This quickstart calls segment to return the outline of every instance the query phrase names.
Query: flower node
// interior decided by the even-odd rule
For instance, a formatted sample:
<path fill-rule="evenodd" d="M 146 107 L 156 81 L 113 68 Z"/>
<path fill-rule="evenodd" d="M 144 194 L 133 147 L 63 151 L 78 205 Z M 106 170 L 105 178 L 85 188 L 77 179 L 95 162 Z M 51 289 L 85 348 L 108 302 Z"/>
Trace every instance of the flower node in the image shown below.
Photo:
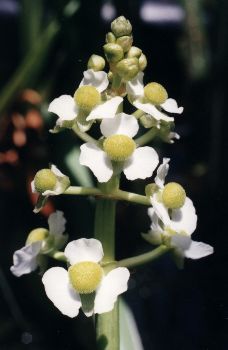
<path fill-rule="evenodd" d="M 182 186 L 177 183 L 173 182 L 171 182 L 166 185 L 165 186 L 162 193 L 162 200 L 165 206 L 170 209 L 176 209 L 180 208 L 184 205 L 186 197 L 186 195 L 185 191 Z"/>
<path fill-rule="evenodd" d="M 157 105 L 159 105 L 163 103 L 167 100 L 168 96 L 166 89 L 160 84 L 155 82 L 151 82 L 144 87 L 144 94 L 147 100 L 148 99 L 152 104 Z"/>
<path fill-rule="evenodd" d="M 34 180 L 34 185 L 37 192 L 42 193 L 46 191 L 47 190 L 54 190 L 55 186 L 56 186 L 57 180 L 56 175 L 49 169 L 42 169 L 36 173 Z"/>
<path fill-rule="evenodd" d="M 115 161 L 123 161 L 127 159 L 132 155 L 134 151 L 136 146 L 134 140 L 133 140 L 129 137 L 125 135 L 114 135 L 107 137 L 108 138 L 104 141 L 103 146 L 104 150 L 111 159 Z"/>
<path fill-rule="evenodd" d="M 26 244 L 30 244 L 35 242 L 44 240 L 49 234 L 49 231 L 47 229 L 43 228 L 37 228 L 33 230 L 29 233 L 29 234 L 26 241 Z"/>
<path fill-rule="evenodd" d="M 96 105 L 100 103 L 101 99 L 100 94 L 94 86 L 84 85 L 86 86 L 82 86 L 77 89 L 74 95 L 74 99 L 79 108 L 86 111 L 91 111 Z"/>
<path fill-rule="evenodd" d="M 78 293 L 83 294 L 88 294 L 94 292 L 97 287 L 100 283 L 103 275 L 103 271 L 99 264 L 98 264 L 94 262 L 90 262 L 86 261 L 88 262 L 81 262 L 74 265 L 70 267 L 68 271 L 71 284 Z"/>

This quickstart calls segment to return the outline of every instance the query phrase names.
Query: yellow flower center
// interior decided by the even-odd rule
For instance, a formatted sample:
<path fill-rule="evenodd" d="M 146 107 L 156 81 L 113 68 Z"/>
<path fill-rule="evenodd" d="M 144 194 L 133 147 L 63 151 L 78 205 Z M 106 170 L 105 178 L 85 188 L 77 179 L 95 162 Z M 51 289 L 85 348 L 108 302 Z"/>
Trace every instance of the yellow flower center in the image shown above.
<path fill-rule="evenodd" d="M 77 89 L 74 95 L 74 99 L 79 108 L 83 110 L 88 112 L 92 110 L 96 105 L 100 103 L 101 99 L 100 94 L 97 89 L 93 86 L 85 85 L 87 86 L 82 86 Z"/>
<path fill-rule="evenodd" d="M 97 287 L 101 281 L 103 275 L 103 271 L 99 264 L 98 263 L 86 261 L 87 262 L 81 262 L 74 265 L 70 267 L 68 271 L 71 284 L 78 293 L 83 294 L 88 294 L 94 292 Z"/>
<path fill-rule="evenodd" d="M 162 193 L 162 200 L 165 206 L 170 209 L 176 209 L 181 208 L 184 204 L 186 198 L 186 194 L 185 191 L 182 186 L 177 183 L 173 182 L 171 182 L 166 185 L 165 186 Z"/>
<path fill-rule="evenodd" d="M 30 244 L 35 242 L 44 240 L 49 234 L 49 231 L 47 229 L 43 228 L 39 228 L 32 230 L 29 234 L 26 241 L 26 244 Z"/>
<path fill-rule="evenodd" d="M 168 96 L 166 89 L 160 84 L 155 82 L 151 82 L 144 87 L 144 94 L 146 98 L 150 102 L 155 105 L 159 105 L 163 103 L 167 100 Z"/>
<path fill-rule="evenodd" d="M 136 146 L 134 140 L 133 140 L 129 137 L 125 135 L 114 135 L 107 137 L 104 142 L 103 145 L 104 150 L 111 159 L 111 160 L 116 161 L 123 161 L 127 159 L 132 155 L 134 151 Z"/>
<path fill-rule="evenodd" d="M 55 188 L 57 181 L 56 175 L 49 169 L 42 169 L 36 173 L 34 180 L 34 184 L 36 191 L 42 193 L 46 191 L 47 190 L 52 190 Z"/>

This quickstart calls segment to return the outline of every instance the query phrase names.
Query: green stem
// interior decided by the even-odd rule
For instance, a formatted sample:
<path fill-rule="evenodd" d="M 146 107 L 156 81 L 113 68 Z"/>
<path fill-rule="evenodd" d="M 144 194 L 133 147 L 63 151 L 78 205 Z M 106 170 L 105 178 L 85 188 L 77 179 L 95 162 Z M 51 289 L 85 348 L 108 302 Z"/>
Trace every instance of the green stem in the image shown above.
<path fill-rule="evenodd" d="M 135 140 L 135 141 L 138 146 L 142 146 L 149 143 L 156 135 L 158 131 L 158 129 L 156 128 L 151 128 L 150 130 L 145 133 L 145 134 L 141 136 L 136 139 Z"/>
<path fill-rule="evenodd" d="M 133 113 L 131 114 L 136 117 L 138 119 L 144 115 L 146 113 L 140 110 L 137 110 Z"/>
<path fill-rule="evenodd" d="M 50 257 L 51 257 L 56 260 L 60 261 L 67 262 L 66 256 L 65 256 L 63 252 L 54 250 L 54 251 L 49 252 L 47 255 Z"/>
<path fill-rule="evenodd" d="M 162 255 L 169 251 L 171 248 L 164 245 L 160 245 L 160 246 L 149 252 L 133 257 L 121 260 L 117 262 L 117 266 L 121 267 L 125 267 L 130 268 L 140 266 L 152 261 L 158 258 Z"/>
<path fill-rule="evenodd" d="M 112 90 L 116 90 L 121 86 L 122 78 L 116 73 L 114 73 L 113 76 L 112 87 L 111 85 Z"/>
<path fill-rule="evenodd" d="M 111 193 L 108 193 L 107 190 L 101 190 L 97 188 L 87 187 L 74 186 L 70 186 L 64 193 L 64 194 L 71 195 L 89 195 L 106 199 L 111 200 L 123 200 L 128 202 L 140 204 L 148 206 L 152 205 L 151 204 L 150 200 L 148 197 L 141 195 L 117 189 L 112 191 Z"/>
<path fill-rule="evenodd" d="M 111 262 L 115 260 L 115 225 L 116 203 L 115 201 L 111 201 L 107 199 L 98 199 L 96 204 L 95 223 L 95 238 L 101 241 L 104 251 L 104 255 L 103 262 Z M 96 326 L 97 346 L 97 350 L 119 350 L 119 322 L 118 305 L 117 301 L 113 310 L 107 313 L 97 315 Z M 108 186 L 111 193 L 114 185 L 116 189 L 117 185 L 115 181 L 111 181 L 105 184 L 105 189 L 102 188 L 103 185 L 100 184 L 101 190 L 108 191 Z"/>
<path fill-rule="evenodd" d="M 77 124 L 78 123 L 75 123 L 73 129 L 73 130 L 78 137 L 82 140 L 86 142 L 95 143 L 96 145 L 97 141 L 97 140 L 92 137 L 85 132 L 82 132 L 79 128 Z"/>

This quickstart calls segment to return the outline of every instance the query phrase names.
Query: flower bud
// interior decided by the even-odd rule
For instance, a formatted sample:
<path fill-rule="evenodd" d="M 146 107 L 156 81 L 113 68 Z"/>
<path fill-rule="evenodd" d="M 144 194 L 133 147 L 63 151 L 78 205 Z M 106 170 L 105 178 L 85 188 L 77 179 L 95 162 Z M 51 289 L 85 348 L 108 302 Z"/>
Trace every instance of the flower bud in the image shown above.
<path fill-rule="evenodd" d="M 116 66 L 116 70 L 119 75 L 126 81 L 128 81 L 132 79 L 137 75 L 139 71 L 139 67 L 138 60 L 137 58 L 128 58 L 120 61 Z"/>
<path fill-rule="evenodd" d="M 142 71 L 146 68 L 147 64 L 147 59 L 145 55 L 143 54 L 141 54 L 139 58 L 139 65 L 140 71 Z"/>
<path fill-rule="evenodd" d="M 108 79 L 111 83 L 113 80 L 113 72 L 109 71 L 108 74 Z"/>
<path fill-rule="evenodd" d="M 184 204 L 186 198 L 186 194 L 185 191 L 182 186 L 177 183 L 173 182 L 171 182 L 166 185 L 165 186 L 162 192 L 162 200 L 165 206 L 170 209 L 177 209 L 181 208 Z"/>
<path fill-rule="evenodd" d="M 121 46 L 124 52 L 124 53 L 129 51 L 129 49 L 130 49 L 133 42 L 133 37 L 131 36 L 121 36 L 123 37 L 119 37 L 116 41 L 117 44 Z"/>
<path fill-rule="evenodd" d="M 110 33 L 107 33 L 106 38 L 106 43 L 115 43 L 116 42 L 116 38 L 112 32 L 108 32 Z"/>
<path fill-rule="evenodd" d="M 49 169 L 43 169 L 39 171 L 38 171 L 35 176 L 34 181 L 35 190 L 40 193 L 42 193 L 48 190 L 54 190 L 55 187 L 57 182 L 57 178 L 55 174 Z"/>
<path fill-rule="evenodd" d="M 87 65 L 88 69 L 93 69 L 95 71 L 102 71 L 104 69 L 105 65 L 105 61 L 103 57 L 98 55 L 93 54 L 90 58 L 89 57 L 88 63 Z"/>
<path fill-rule="evenodd" d="M 150 183 L 152 184 L 149 184 L 145 186 L 145 193 L 147 197 L 149 197 L 153 196 L 154 193 L 158 190 L 158 186 L 154 183 Z"/>
<path fill-rule="evenodd" d="M 115 63 L 119 61 L 123 58 L 124 54 L 122 47 L 120 45 L 113 43 L 108 43 L 103 46 L 105 55 L 108 61 L 114 63 Z"/>
<path fill-rule="evenodd" d="M 117 38 L 122 36 L 129 35 L 131 34 L 132 30 L 132 26 L 130 22 L 123 16 L 121 16 L 117 18 L 111 23 L 111 29 L 114 34 Z"/>
<path fill-rule="evenodd" d="M 49 231 L 47 229 L 43 228 L 37 228 L 33 230 L 29 233 L 29 234 L 26 241 L 26 244 L 29 244 L 44 240 L 49 235 Z"/>
<path fill-rule="evenodd" d="M 134 57 L 139 58 L 142 53 L 142 50 L 139 48 L 135 46 L 132 46 L 128 52 L 127 54 L 127 58 L 132 58 Z"/>

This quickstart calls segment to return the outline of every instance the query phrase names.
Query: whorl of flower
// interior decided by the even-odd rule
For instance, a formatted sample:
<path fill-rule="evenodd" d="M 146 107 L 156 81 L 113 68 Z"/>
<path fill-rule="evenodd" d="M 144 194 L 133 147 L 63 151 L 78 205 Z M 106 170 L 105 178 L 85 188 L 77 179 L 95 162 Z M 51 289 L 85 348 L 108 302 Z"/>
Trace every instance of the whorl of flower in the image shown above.
<path fill-rule="evenodd" d="M 152 176 L 153 172 L 158 164 L 158 156 L 156 151 L 151 147 L 137 147 L 137 146 L 132 138 L 137 134 L 139 127 L 137 120 L 133 116 L 123 113 L 119 113 L 114 119 L 108 120 L 106 119 L 102 120 L 100 127 L 102 133 L 105 138 L 103 144 L 103 149 L 92 143 L 86 143 L 81 146 L 80 163 L 90 168 L 91 170 L 97 178 L 99 182 L 107 182 L 113 175 L 115 162 L 117 163 L 129 180 L 142 179 Z"/>
<path fill-rule="evenodd" d="M 63 234 L 65 232 L 65 228 L 66 220 L 62 211 L 57 211 L 49 216 L 48 221 L 49 229 L 42 228 L 38 228 L 31 231 L 28 236 L 26 242 L 25 246 L 15 252 L 13 256 L 13 265 L 10 269 L 13 274 L 18 277 L 31 272 L 35 270 L 39 265 L 39 256 L 42 252 L 44 254 L 53 249 L 60 249 L 66 243 L 68 236 Z"/>
<path fill-rule="evenodd" d="M 127 268 L 121 267 L 115 268 L 106 274 L 100 263 L 104 255 L 101 243 L 95 239 L 88 239 L 82 238 L 68 243 L 65 249 L 65 255 L 70 265 L 68 270 L 61 267 L 54 267 L 46 271 L 42 279 L 47 296 L 53 303 L 63 314 L 72 318 L 78 316 L 80 306 L 87 317 L 91 316 L 96 313 L 100 314 L 111 311 L 113 308 L 118 296 L 127 290 L 127 285 L 130 274 Z"/>

